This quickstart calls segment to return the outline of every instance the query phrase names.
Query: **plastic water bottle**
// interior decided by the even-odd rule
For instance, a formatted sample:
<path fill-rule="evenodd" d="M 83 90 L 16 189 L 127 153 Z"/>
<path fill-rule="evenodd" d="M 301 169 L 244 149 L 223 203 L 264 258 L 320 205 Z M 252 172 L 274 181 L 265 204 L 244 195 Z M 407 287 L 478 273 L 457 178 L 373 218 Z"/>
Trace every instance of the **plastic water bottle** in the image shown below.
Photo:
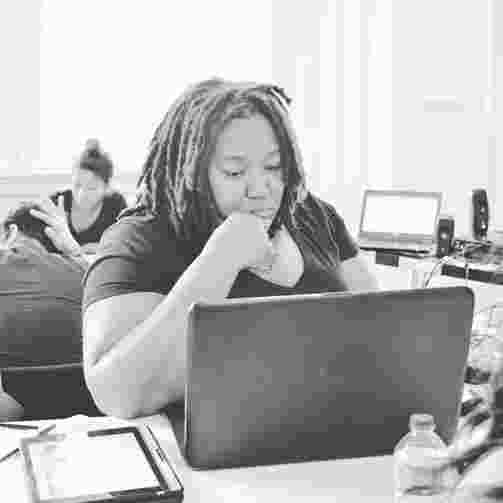
<path fill-rule="evenodd" d="M 410 431 L 399 441 L 394 450 L 394 474 L 395 502 L 400 503 L 421 501 L 425 503 L 447 501 L 451 482 L 452 472 L 446 469 L 447 449 L 445 443 L 435 432 L 435 424 L 433 416 L 429 414 L 412 414 L 409 423 Z"/>

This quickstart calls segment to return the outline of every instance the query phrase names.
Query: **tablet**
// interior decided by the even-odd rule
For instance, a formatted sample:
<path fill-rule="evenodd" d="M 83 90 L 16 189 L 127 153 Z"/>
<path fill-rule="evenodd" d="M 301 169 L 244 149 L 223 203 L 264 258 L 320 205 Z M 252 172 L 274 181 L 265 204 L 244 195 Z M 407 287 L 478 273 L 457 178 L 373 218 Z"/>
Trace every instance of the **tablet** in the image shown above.
<path fill-rule="evenodd" d="M 132 426 L 88 431 L 80 433 L 46 435 L 42 437 L 21 439 L 20 447 L 29 492 L 33 503 L 80 503 L 99 502 L 108 503 L 125 501 L 132 502 L 180 502 L 183 498 L 183 487 L 151 429 L 143 426 L 137 427 Z"/>

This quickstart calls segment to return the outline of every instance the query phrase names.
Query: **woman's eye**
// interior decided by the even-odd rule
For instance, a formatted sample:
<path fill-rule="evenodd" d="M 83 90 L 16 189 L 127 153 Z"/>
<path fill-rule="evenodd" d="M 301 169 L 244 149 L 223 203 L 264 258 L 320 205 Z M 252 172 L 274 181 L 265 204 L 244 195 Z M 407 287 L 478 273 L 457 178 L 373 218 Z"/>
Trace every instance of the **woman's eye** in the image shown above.
<path fill-rule="evenodd" d="M 273 164 L 265 166 L 265 170 L 271 173 L 280 173 L 281 171 L 281 165 L 279 164 Z"/>
<path fill-rule="evenodd" d="M 225 171 L 226 176 L 233 178 L 237 178 L 243 175 L 244 171 L 242 170 L 238 170 L 240 171 Z"/>

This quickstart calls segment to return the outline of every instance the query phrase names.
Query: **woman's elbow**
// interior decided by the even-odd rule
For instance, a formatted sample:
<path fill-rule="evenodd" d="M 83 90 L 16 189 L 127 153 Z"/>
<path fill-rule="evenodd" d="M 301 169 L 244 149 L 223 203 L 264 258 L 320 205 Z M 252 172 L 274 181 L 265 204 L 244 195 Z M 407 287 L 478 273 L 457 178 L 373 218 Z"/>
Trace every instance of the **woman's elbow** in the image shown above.
<path fill-rule="evenodd" d="M 346 284 L 348 290 L 356 292 L 375 291 L 380 289 L 379 282 L 375 274 L 373 268 L 359 255 L 341 263 L 341 275 Z"/>
<path fill-rule="evenodd" d="M 94 365 L 84 365 L 84 374 L 86 385 L 98 409 L 105 415 L 125 419 L 132 419 L 142 415 L 139 406 L 134 403 L 131 396 L 126 391 L 112 385 L 112 379 L 107 379 L 103 376 L 98 362 Z"/>
<path fill-rule="evenodd" d="M 381 289 L 380 286 L 378 279 L 372 272 L 369 272 L 367 276 L 364 281 L 364 285 L 363 288 L 367 291 L 377 291 Z"/>
<path fill-rule="evenodd" d="M 98 409 L 107 415 L 124 419 L 131 419 L 155 414 L 170 403 L 179 401 L 183 398 L 184 390 L 179 381 L 170 383 L 155 384 L 148 382 L 134 390 L 127 386 L 121 385 L 124 381 L 119 378 L 114 379 L 111 375 L 106 376 L 104 371 L 100 366 L 100 361 L 92 365 L 84 365 L 84 372 L 86 384 L 93 399 Z M 117 385 L 111 384 L 116 381 Z"/>

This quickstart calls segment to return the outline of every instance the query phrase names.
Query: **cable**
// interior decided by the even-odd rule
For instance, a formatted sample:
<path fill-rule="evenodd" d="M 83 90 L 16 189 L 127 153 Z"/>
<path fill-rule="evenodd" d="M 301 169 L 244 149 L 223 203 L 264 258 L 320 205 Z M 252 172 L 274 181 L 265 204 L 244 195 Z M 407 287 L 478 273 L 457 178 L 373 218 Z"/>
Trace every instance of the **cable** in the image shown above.
<path fill-rule="evenodd" d="M 501 340 L 501 335 L 498 330 L 501 326 L 501 320 L 498 325 L 494 322 L 494 310 L 503 306 L 503 302 L 499 301 L 483 308 L 474 313 L 473 318 L 474 320 L 483 313 L 490 311 L 488 318 L 485 323 L 485 329 L 479 332 L 473 330 L 470 342 L 470 350 L 474 350 L 482 344 L 492 340 Z"/>
<path fill-rule="evenodd" d="M 434 265 L 432 269 L 423 283 L 422 288 L 427 288 L 430 282 L 438 268 L 446 263 L 449 259 L 462 257 L 464 263 L 464 274 L 465 284 L 469 279 L 469 273 L 470 269 L 468 259 L 469 259 L 468 255 L 480 249 L 488 246 L 488 242 L 476 241 L 464 241 L 456 240 L 455 247 L 458 251 L 453 255 L 447 255 L 439 259 Z"/>
<path fill-rule="evenodd" d="M 490 244 L 487 242 L 470 242 L 471 247 L 466 244 L 462 252 L 462 257 L 464 261 L 464 268 L 465 272 L 464 276 L 465 282 L 465 286 L 468 286 L 469 275 L 470 271 L 469 261 L 468 261 L 470 257 L 467 255 L 471 254 L 480 249 L 486 248 Z"/>
<path fill-rule="evenodd" d="M 487 311 L 494 309 L 495 307 L 499 307 L 503 305 L 503 303 L 501 302 L 497 302 L 493 304 L 491 304 L 481 309 L 474 313 L 474 317 L 479 315 Z"/>
<path fill-rule="evenodd" d="M 423 281 L 422 288 L 427 288 L 433 276 L 437 270 L 439 266 L 443 265 L 446 261 L 447 262 L 450 257 L 448 255 L 441 258 L 436 262 L 425 280 Z"/>

